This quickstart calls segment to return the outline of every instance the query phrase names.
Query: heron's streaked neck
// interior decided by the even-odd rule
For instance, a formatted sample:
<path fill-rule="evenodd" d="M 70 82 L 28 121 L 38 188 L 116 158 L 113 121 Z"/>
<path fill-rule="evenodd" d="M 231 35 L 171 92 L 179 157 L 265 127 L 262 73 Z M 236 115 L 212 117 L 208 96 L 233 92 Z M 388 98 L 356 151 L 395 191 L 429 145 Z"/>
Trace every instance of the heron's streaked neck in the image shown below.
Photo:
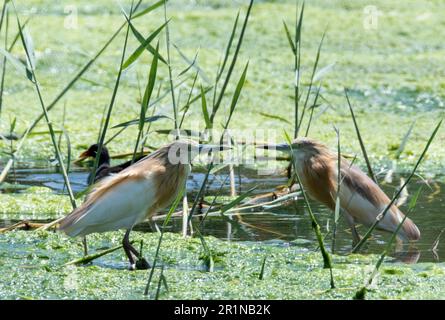
<path fill-rule="evenodd" d="M 293 150 L 292 159 L 293 163 L 295 168 L 298 172 L 300 176 L 303 174 L 303 169 L 305 165 L 306 162 L 310 156 L 310 155 L 305 152 L 301 150 L 294 150 L 296 149 Z"/>
<path fill-rule="evenodd" d="M 307 156 L 305 153 L 300 150 L 298 150 L 294 149 L 293 151 L 292 158 L 295 163 L 304 161 Z"/>

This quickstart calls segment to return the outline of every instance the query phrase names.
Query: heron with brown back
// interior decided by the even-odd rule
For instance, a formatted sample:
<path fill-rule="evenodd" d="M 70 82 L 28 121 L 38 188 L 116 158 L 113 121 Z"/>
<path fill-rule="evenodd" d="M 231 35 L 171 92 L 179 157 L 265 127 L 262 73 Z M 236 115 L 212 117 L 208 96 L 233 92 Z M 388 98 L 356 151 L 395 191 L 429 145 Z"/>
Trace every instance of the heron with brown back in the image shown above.
<path fill-rule="evenodd" d="M 291 153 L 295 169 L 296 169 L 302 185 L 311 198 L 320 202 L 332 210 L 335 210 L 338 180 L 338 155 L 330 150 L 327 146 L 315 140 L 307 138 L 298 138 L 293 141 L 291 145 L 287 144 L 268 145 L 260 147 Z M 352 231 L 354 245 L 361 239 L 356 229 L 356 224 L 362 224 L 370 227 L 391 201 L 378 185 L 356 166 L 351 164 L 347 159 L 340 157 L 340 206 Z M 400 209 L 393 204 L 377 226 L 381 231 L 394 232 L 404 217 Z M 399 240 L 405 241 L 420 240 L 420 231 L 411 219 L 407 217 L 397 235 Z"/>
<path fill-rule="evenodd" d="M 116 174 L 102 179 L 96 184 L 84 203 L 72 212 L 60 222 L 59 229 L 63 231 L 68 235 L 73 237 L 122 229 L 126 230 L 122 244 L 130 263 L 130 269 L 136 269 L 135 259 L 139 258 L 140 254 L 130 243 L 129 236 L 132 229 L 135 225 L 153 216 L 156 212 L 165 208 L 172 203 L 185 183 L 191 168 L 191 162 L 198 154 L 223 149 L 219 146 L 197 144 L 192 141 L 176 141 L 163 147 Z M 139 265 L 143 268 L 147 268 L 148 264 L 145 260 L 141 260 Z"/>

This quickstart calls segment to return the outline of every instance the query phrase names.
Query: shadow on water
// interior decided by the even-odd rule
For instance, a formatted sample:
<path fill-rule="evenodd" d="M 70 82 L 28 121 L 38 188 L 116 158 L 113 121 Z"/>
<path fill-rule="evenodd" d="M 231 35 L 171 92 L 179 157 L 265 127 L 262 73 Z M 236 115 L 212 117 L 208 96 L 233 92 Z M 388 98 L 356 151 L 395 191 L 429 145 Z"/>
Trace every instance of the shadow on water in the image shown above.
<path fill-rule="evenodd" d="M 305 206 L 303 201 L 297 201 L 295 207 L 292 203 L 266 210 L 259 208 L 249 211 L 236 212 L 231 215 L 232 223 L 228 223 L 219 216 L 208 216 L 202 223 L 202 234 L 216 237 L 226 241 L 260 242 L 273 246 L 297 246 L 310 250 L 317 250 L 316 241 Z M 426 262 L 440 262 L 445 261 L 445 238 L 439 243 L 435 251 L 431 249 L 441 231 L 445 228 L 445 222 L 442 215 L 445 208 L 445 203 L 440 191 L 445 187 L 442 175 L 429 183 L 419 200 L 415 212 L 411 217 L 421 230 L 422 239 L 413 246 L 405 245 L 402 249 L 392 253 L 393 261 L 402 261 L 407 263 Z M 0 192 L 15 193 L 20 193 L 30 186 L 42 186 L 50 188 L 56 193 L 63 193 L 63 177 L 52 168 L 48 168 L 44 163 L 30 165 L 19 163 L 14 175 L 10 175 L 7 182 L 11 185 L 18 184 L 21 188 L 11 188 L 1 189 Z M 240 179 L 242 190 L 246 190 L 257 185 L 254 194 L 261 194 L 274 191 L 277 186 L 286 184 L 288 180 L 284 177 L 270 176 L 258 176 L 255 169 L 243 168 Z M 325 239 L 326 245 L 330 248 L 332 223 L 333 215 L 328 209 L 312 201 L 313 209 L 321 226 L 323 234 L 327 234 Z M 347 254 L 351 248 L 351 233 L 346 221 L 341 217 L 338 225 L 335 252 L 341 254 Z M 376 231 L 364 252 L 371 253 L 381 253 L 390 235 L 382 232 Z M 80 192 L 85 188 L 88 171 L 82 168 L 77 168 L 69 174 L 74 192 Z M 200 186 L 205 174 L 200 171 L 190 176 L 187 183 L 187 189 L 189 193 L 189 201 L 193 200 Z M 208 195 L 214 195 L 219 191 L 220 185 L 226 178 L 227 173 L 222 172 L 210 178 L 210 184 L 208 190 Z M 182 217 L 173 217 L 167 231 L 178 232 L 182 231 Z M 399 177 L 395 176 L 392 184 L 384 184 L 383 188 L 389 196 L 395 193 L 399 184 Z M 425 182 L 417 178 L 410 185 L 408 191 L 412 195 L 420 184 Z M 143 223 L 135 227 L 136 231 L 151 232 L 151 226 L 147 223 Z M 201 222 L 202 217 L 196 216 L 194 220 L 196 225 Z M 366 228 L 359 225 L 359 232 L 364 235 Z M 157 225 L 162 224 L 162 219 L 157 219 Z M 402 212 L 407 210 L 405 204 L 402 208 Z M 0 225 L 5 224 L 0 221 Z"/>

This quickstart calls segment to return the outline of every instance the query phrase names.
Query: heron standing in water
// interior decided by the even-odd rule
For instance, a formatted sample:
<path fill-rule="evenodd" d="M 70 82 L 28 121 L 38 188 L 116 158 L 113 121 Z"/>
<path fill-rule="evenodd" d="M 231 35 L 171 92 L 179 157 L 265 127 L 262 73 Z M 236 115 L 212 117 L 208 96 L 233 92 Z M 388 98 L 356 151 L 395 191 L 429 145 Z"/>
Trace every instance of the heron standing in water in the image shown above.
<path fill-rule="evenodd" d="M 190 164 L 194 157 L 202 152 L 206 154 L 214 150 L 222 150 L 221 146 L 205 145 L 200 145 L 192 141 L 182 141 L 178 140 L 163 147 L 116 174 L 105 178 L 98 182 L 83 204 L 72 212 L 60 222 L 59 229 L 72 237 L 122 229 L 126 230 L 122 244 L 130 263 L 130 269 L 134 270 L 136 266 L 134 257 L 139 258 L 140 254 L 130 243 L 129 236 L 133 227 L 147 218 L 152 217 L 155 213 L 171 204 L 184 186 L 191 168 Z M 148 263 L 142 259 L 139 264 L 143 268 L 149 268 Z"/>
<path fill-rule="evenodd" d="M 338 155 L 330 151 L 328 147 L 315 140 L 307 138 L 297 138 L 290 144 L 283 144 L 258 146 L 267 149 L 273 149 L 290 153 L 302 185 L 310 197 L 320 202 L 334 211 L 336 202 L 338 179 Z M 353 245 L 359 242 L 360 237 L 356 229 L 356 224 L 362 224 L 366 226 L 371 226 L 386 207 L 391 201 L 376 183 L 357 167 L 351 164 L 348 160 L 341 158 L 340 178 L 341 183 L 339 196 L 341 208 L 351 229 L 353 238 Z M 404 217 L 403 213 L 393 204 L 382 220 L 378 223 L 377 228 L 389 232 L 394 232 Z M 420 231 L 411 219 L 407 218 L 397 235 L 398 239 L 403 241 L 420 240 Z"/>

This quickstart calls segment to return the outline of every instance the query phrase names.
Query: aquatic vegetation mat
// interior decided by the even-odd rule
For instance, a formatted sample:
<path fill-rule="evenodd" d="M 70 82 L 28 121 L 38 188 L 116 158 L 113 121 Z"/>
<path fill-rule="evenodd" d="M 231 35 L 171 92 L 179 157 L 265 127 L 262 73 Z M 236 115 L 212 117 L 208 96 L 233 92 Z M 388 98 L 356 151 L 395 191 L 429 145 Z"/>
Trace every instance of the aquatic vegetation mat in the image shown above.
<path fill-rule="evenodd" d="M 373 255 L 333 256 L 333 272 L 337 288 L 331 290 L 329 284 L 329 269 L 323 269 L 323 262 L 318 252 L 291 245 L 272 246 L 259 243 L 230 243 L 206 236 L 207 242 L 215 258 L 214 272 L 206 272 L 202 246 L 199 239 L 190 238 L 184 239 L 178 234 L 165 233 L 153 279 L 154 285 L 146 297 L 143 293 L 150 270 L 128 271 L 126 257 L 121 249 L 102 257 L 85 266 L 63 265 L 82 256 L 81 242 L 53 232 L 37 232 L 15 231 L 0 235 L 0 299 L 153 299 L 156 293 L 162 266 L 165 279 L 160 287 L 158 299 L 352 299 L 355 293 L 366 281 L 378 257 Z M 380 274 L 365 297 L 369 299 L 439 299 L 445 296 L 445 265 L 441 263 L 422 263 L 414 265 L 396 264 L 383 264 Z M 123 232 L 112 232 L 106 234 L 89 236 L 88 240 L 91 251 L 108 249 L 120 244 Z M 151 263 L 160 234 L 133 232 L 133 241 L 143 240 L 144 255 Z"/>

